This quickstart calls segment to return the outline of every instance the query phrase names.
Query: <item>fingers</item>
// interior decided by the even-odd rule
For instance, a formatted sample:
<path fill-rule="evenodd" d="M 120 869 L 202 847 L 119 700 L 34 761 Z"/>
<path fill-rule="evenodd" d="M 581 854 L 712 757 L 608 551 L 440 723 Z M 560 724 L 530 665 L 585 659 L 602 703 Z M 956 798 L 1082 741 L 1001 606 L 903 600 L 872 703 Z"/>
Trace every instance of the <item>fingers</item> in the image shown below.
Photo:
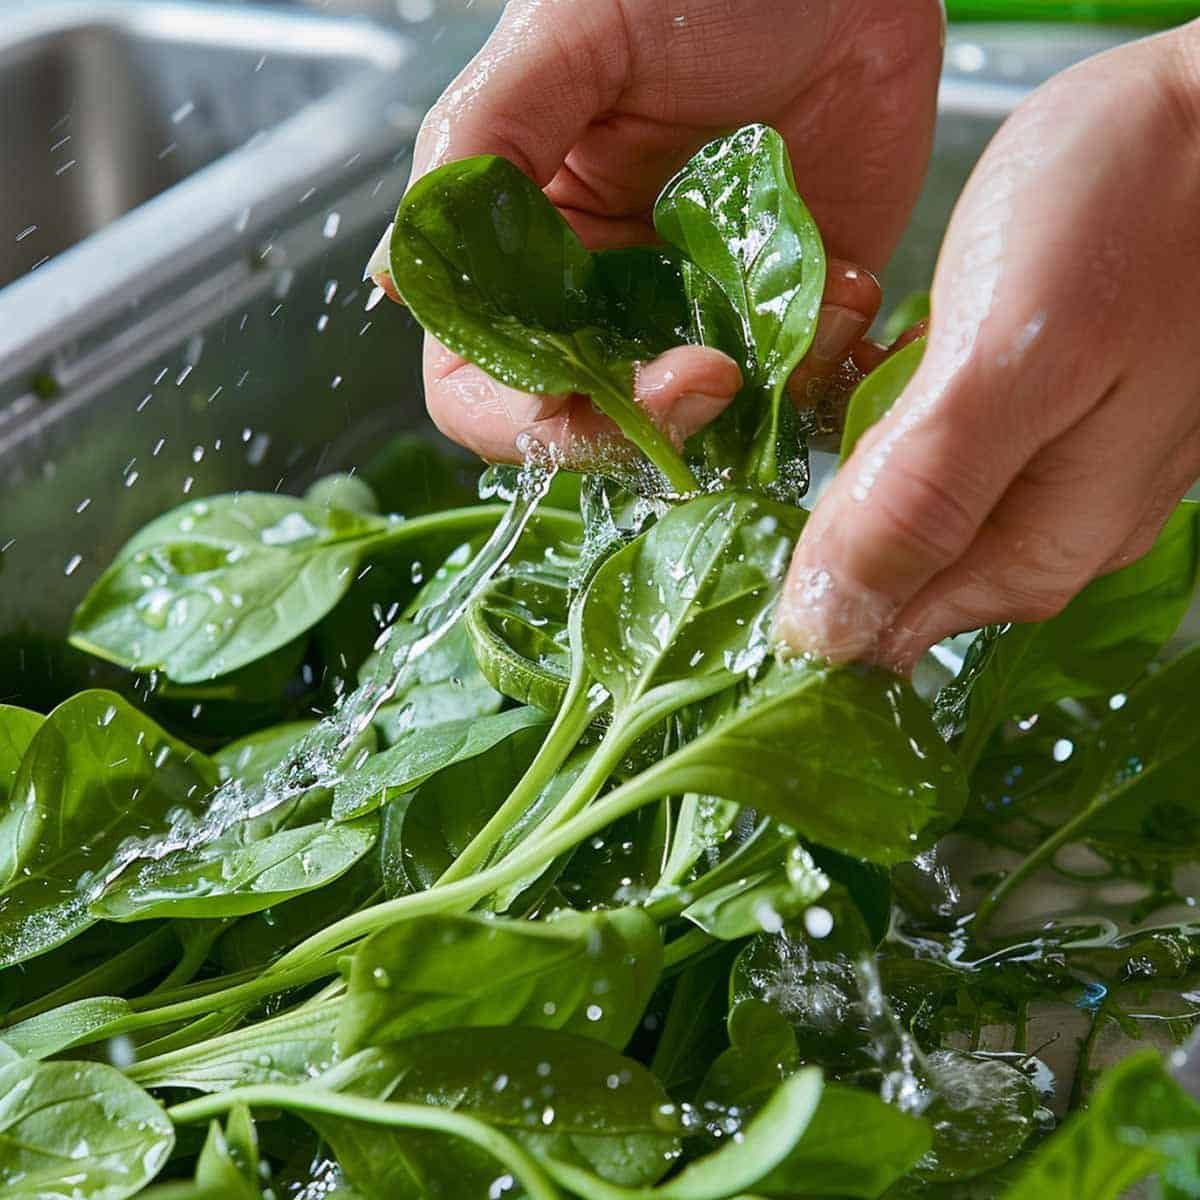
<path fill-rule="evenodd" d="M 1136 398 L 1120 386 L 1072 429 L 1038 453 L 1019 474 L 961 557 L 914 595 L 881 639 L 875 657 L 896 669 L 909 672 L 925 649 L 942 638 L 990 623 L 1045 620 L 1057 614 L 1091 580 L 1145 554 L 1173 509 L 1200 472 L 1198 417 L 1187 411 L 1132 440 L 1130 436 L 1130 410 Z"/>
<path fill-rule="evenodd" d="M 445 163 L 478 154 L 495 154 L 507 157 L 542 187 L 556 174 L 568 152 L 595 116 L 607 110 L 621 90 L 628 68 L 627 48 L 617 6 L 608 4 L 576 4 L 568 0 L 512 0 L 487 43 L 447 89 L 422 123 L 413 152 L 412 181 Z"/>
<path fill-rule="evenodd" d="M 428 337 L 425 350 L 426 395 L 430 415 L 441 431 L 489 461 L 518 462 L 540 447 L 566 465 L 582 468 L 615 454 L 630 453 L 614 424 L 596 410 L 585 396 L 530 396 L 499 383 Z M 739 367 L 724 354 L 708 348 L 685 346 L 670 351 L 636 370 L 635 394 L 659 427 L 669 434 L 677 446 L 723 411 L 742 385 Z"/>

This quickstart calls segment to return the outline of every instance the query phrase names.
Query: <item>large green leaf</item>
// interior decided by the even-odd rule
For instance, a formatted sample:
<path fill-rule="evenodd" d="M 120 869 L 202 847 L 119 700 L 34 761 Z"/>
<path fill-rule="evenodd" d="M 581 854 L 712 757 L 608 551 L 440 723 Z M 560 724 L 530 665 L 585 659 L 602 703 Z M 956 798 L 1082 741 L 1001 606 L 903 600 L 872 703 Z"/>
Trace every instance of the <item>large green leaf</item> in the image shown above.
<path fill-rule="evenodd" d="M 162 1168 L 174 1143 L 174 1129 L 158 1103 L 114 1068 L 100 1063 L 67 1062 L 39 1063 L 22 1061 L 0 1068 L 0 1175 L 6 1200 L 56 1200 L 69 1197 L 81 1200 L 124 1200 L 140 1191 Z"/>
<path fill-rule="evenodd" d="M 746 383 L 763 394 L 753 452 L 758 475 L 765 483 L 777 475 L 777 445 L 785 384 L 813 341 L 825 282 L 825 256 L 818 229 L 797 191 L 785 141 L 774 129 L 754 124 L 706 145 L 665 188 L 655 207 L 655 225 L 660 235 L 679 248 L 718 285 L 737 317 L 748 353 Z"/>
<path fill-rule="evenodd" d="M 164 838 L 185 832 L 218 782 L 217 766 L 203 755 L 170 736 L 113 692 L 89 691 L 78 694 L 55 709 L 33 737 L 17 771 L 7 803 L 0 810 L 0 965 L 9 965 L 45 952 L 80 933 L 95 920 L 87 907 L 124 840 L 156 832 Z"/>
<path fill-rule="evenodd" d="M 747 671 L 767 654 L 769 647 L 769 615 L 806 515 L 802 510 L 738 492 L 700 496 L 670 511 L 645 534 L 605 560 L 586 591 L 582 616 L 585 654 L 592 674 L 609 690 L 618 713 L 632 705 L 656 685 L 718 673 Z"/>
<path fill-rule="evenodd" d="M 560 1031 L 503 1027 L 458 1029 L 417 1037 L 388 1047 L 362 1051 L 321 1078 L 322 1086 L 395 1102 L 452 1106 L 457 1113 L 480 1118 L 539 1155 L 583 1167 L 613 1184 L 638 1187 L 652 1183 L 665 1173 L 679 1149 L 678 1128 L 662 1088 L 640 1064 L 599 1043 Z M 373 1200 L 405 1200 L 434 1195 L 483 1196 L 497 1176 L 495 1161 L 437 1134 L 389 1131 L 329 1116 L 304 1114 L 329 1142 L 352 1184 Z"/>
<path fill-rule="evenodd" d="M 454 1026 L 530 1026 L 575 1032 L 619 1048 L 625 1045 L 636 1027 L 659 977 L 662 961 L 661 939 L 653 920 L 639 909 L 621 909 L 608 913 L 571 914 L 545 923 L 465 916 L 431 916 L 404 921 L 371 937 L 353 956 L 338 1041 L 344 1052 Z"/>
<path fill-rule="evenodd" d="M 662 250 L 634 249 L 592 256 L 539 188 L 513 164 L 499 157 L 481 156 L 448 164 L 424 176 L 407 192 L 396 214 L 390 246 L 390 275 L 418 321 L 443 343 L 502 382 L 527 392 L 587 394 L 664 473 L 675 490 L 691 491 L 695 480 L 672 446 L 633 397 L 633 365 L 685 340 L 688 312 L 678 266 Z"/>
<path fill-rule="evenodd" d="M 291 643 L 328 615 L 353 585 L 365 555 L 386 544 L 391 554 L 410 544 L 414 557 L 424 557 L 437 545 L 442 555 L 471 534 L 492 528 L 500 512 L 493 506 L 478 506 L 404 522 L 321 506 L 281 495 L 246 492 L 191 502 L 153 521 L 131 539 L 81 603 L 72 623 L 71 641 L 80 648 L 135 670 L 160 670 L 175 683 L 202 682 L 226 675 Z"/>
<path fill-rule="evenodd" d="M 965 803 L 966 789 L 961 769 L 934 729 L 927 710 L 907 685 L 884 672 L 856 668 L 829 670 L 798 662 L 776 666 L 749 689 L 735 713 L 640 776 L 634 785 L 644 796 L 691 792 L 728 797 L 780 820 L 813 841 L 853 856 L 885 864 L 911 859 L 956 821 Z"/>
<path fill-rule="evenodd" d="M 376 813 L 350 823 L 323 821 L 277 832 L 259 840 L 243 841 L 234 833 L 207 842 L 200 849 L 173 854 L 165 865 L 149 864 L 134 872 L 127 872 L 89 906 L 92 915 L 111 920 L 144 920 L 159 917 L 207 919 L 240 916 L 260 911 L 325 887 L 354 867 L 375 846 L 379 825 Z"/>

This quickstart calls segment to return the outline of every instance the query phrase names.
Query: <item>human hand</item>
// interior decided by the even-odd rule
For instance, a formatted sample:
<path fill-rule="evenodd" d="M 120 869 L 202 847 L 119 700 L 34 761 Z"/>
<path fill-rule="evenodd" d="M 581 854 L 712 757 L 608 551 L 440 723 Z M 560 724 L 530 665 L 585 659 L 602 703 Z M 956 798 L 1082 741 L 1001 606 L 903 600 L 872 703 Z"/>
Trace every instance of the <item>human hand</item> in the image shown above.
<path fill-rule="evenodd" d="M 941 55 L 942 15 L 938 0 L 601 0 L 511 0 L 493 37 L 432 109 L 417 140 L 413 179 L 447 162 L 482 153 L 503 154 L 539 183 L 588 246 L 595 249 L 653 241 L 652 208 L 660 189 L 702 144 L 726 130 L 754 120 L 773 124 L 789 142 L 797 180 L 832 255 L 818 335 L 796 382 L 832 373 L 870 325 L 880 300 L 873 275 L 899 236 L 920 186 L 931 142 Z M 428 338 L 425 356 L 426 397 L 431 416 L 444 432 L 490 460 L 519 460 L 525 439 L 533 439 L 580 466 L 599 442 L 617 437 L 616 429 L 581 396 L 526 396 L 495 381 Z M 639 369 L 636 392 L 653 417 L 678 443 L 716 416 L 741 386 L 737 365 L 715 350 L 684 346 Z"/>
<path fill-rule="evenodd" d="M 1148 549 L 1174 506 L 1200 475 L 1200 367 L 1194 338 L 1200 315 L 1200 121 L 1200 28 L 1200 23 L 1105 54 L 1061 75 L 1034 94 L 1007 123 L 988 149 L 958 204 L 940 258 L 933 288 L 929 344 L 922 366 L 892 412 L 868 433 L 818 504 L 795 554 L 776 627 L 790 648 L 843 661 L 866 657 L 908 671 L 926 648 L 946 636 L 993 622 L 1042 620 L 1056 613 L 1090 580 L 1136 559 Z"/>

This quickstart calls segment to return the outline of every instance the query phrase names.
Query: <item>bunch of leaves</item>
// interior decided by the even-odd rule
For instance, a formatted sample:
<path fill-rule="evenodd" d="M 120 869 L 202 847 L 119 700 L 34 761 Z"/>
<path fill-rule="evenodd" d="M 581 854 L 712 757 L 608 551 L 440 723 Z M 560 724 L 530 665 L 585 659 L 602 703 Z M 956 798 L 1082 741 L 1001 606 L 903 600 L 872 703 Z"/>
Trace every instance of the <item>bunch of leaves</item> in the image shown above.
<path fill-rule="evenodd" d="M 458 467 L 402 443 L 366 473 L 321 482 L 302 499 L 244 493 L 187 504 L 138 533 L 82 603 L 75 642 L 188 698 L 268 696 L 304 667 L 334 663 L 341 683 L 318 719 L 288 709 L 201 750 L 112 692 L 83 691 L 47 714 L 0 706 L 0 1117 L 0 1180 L 14 1197 L 258 1197 L 310 1190 L 356 1198 L 522 1195 L 534 1200 L 735 1200 L 739 1197 L 950 1195 L 959 1186 L 1099 1198 L 1150 1173 L 1181 1195 L 1194 1194 L 1195 1112 L 1156 1056 L 1130 1062 L 1099 1087 L 1092 1108 L 1045 1142 L 1030 1056 L 1001 1060 L 947 1041 L 1149 959 L 1184 980 L 1200 937 L 1060 938 L 1048 963 L 1004 946 L 994 970 L 914 912 L 905 872 L 949 833 L 981 832 L 993 784 L 1030 745 L 1013 736 L 1011 718 L 1066 701 L 1080 758 L 1045 787 L 1073 816 L 990 903 L 994 909 L 1068 839 L 1158 849 L 1193 801 L 1195 654 L 1158 663 L 1196 583 L 1196 510 L 1182 507 L 1147 558 L 1095 584 L 1052 622 L 981 633 L 958 677 L 933 699 L 883 671 L 775 658 L 770 619 L 806 513 L 792 502 L 804 447 L 788 434 L 782 386 L 812 337 L 824 258 L 776 133 L 754 126 L 708 146 L 666 190 L 655 215 L 667 248 L 587 254 L 532 183 L 499 159 L 473 160 L 434 172 L 403 201 L 391 248 L 396 281 L 416 314 L 441 339 L 515 387 L 589 393 L 681 493 L 700 475 L 728 486 L 651 501 L 594 478 L 578 489 L 527 470 L 509 505 L 469 503 Z M 680 455 L 632 403 L 632 363 L 683 339 L 722 346 L 740 361 L 747 387 L 719 425 Z M 844 450 L 896 400 L 923 352 L 918 341 L 868 377 L 851 401 Z"/>

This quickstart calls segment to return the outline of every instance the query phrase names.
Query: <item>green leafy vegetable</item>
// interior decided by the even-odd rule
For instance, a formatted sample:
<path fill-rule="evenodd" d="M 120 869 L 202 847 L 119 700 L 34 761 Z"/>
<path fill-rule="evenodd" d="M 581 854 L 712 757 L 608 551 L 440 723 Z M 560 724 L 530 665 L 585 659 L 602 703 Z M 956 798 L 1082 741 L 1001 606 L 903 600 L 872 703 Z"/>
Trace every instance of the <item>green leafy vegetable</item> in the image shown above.
<path fill-rule="evenodd" d="M 419 180 L 401 202 L 393 228 L 390 256 L 392 278 L 419 321 L 445 344 L 503 382 L 530 393 L 584 392 L 661 471 L 673 488 L 686 493 L 696 481 L 667 438 L 638 405 L 633 394 L 633 365 L 681 342 L 688 314 L 678 268 L 667 255 L 649 249 L 620 251 L 615 262 L 588 252 L 540 189 L 507 160 L 484 155 L 445 166 Z M 635 327 L 628 315 L 645 313 L 647 293 L 655 320 Z"/>
<path fill-rule="evenodd" d="M 0 1176 L 7 1200 L 45 1200 L 49 1197 L 85 1197 L 89 1200 L 120 1200 L 135 1195 L 160 1171 L 175 1141 L 172 1125 L 156 1101 L 110 1066 L 95 1063 L 19 1061 L 0 1068 Z"/>
<path fill-rule="evenodd" d="M 543 924 L 440 915 L 400 923 L 372 937 L 354 956 L 339 1032 L 339 1043 L 346 1054 L 367 1045 L 388 1042 L 427 1030 L 470 1025 L 504 1026 L 525 1025 L 576 1032 L 619 1048 L 626 1044 L 642 1015 L 661 970 L 662 946 L 655 922 L 634 908 L 606 914 L 572 914 Z"/>
<path fill-rule="evenodd" d="M 0 965 L 6 966 L 42 953 L 78 934 L 96 920 L 88 908 L 91 890 L 100 884 L 123 840 L 155 828 L 165 836 L 181 814 L 196 813 L 217 783 L 216 765 L 166 733 L 113 692 L 91 691 L 78 694 L 55 709 L 30 740 L 0 817 Z"/>
<path fill-rule="evenodd" d="M 767 483 L 778 477 L 778 445 L 785 384 L 812 342 L 825 282 L 825 256 L 817 226 L 797 193 L 786 144 L 775 130 L 756 124 L 708 144 L 667 186 L 655 207 L 655 225 L 660 235 L 686 253 L 689 259 L 718 286 L 736 314 L 746 352 L 747 384 L 762 397 L 755 402 L 757 425 L 750 452 L 751 476 Z"/>
<path fill-rule="evenodd" d="M 925 338 L 917 338 L 902 349 L 891 355 L 862 381 L 851 396 L 842 437 L 840 453 L 843 461 L 849 458 L 862 435 L 888 412 L 904 391 L 923 359 L 926 343 Z"/>

